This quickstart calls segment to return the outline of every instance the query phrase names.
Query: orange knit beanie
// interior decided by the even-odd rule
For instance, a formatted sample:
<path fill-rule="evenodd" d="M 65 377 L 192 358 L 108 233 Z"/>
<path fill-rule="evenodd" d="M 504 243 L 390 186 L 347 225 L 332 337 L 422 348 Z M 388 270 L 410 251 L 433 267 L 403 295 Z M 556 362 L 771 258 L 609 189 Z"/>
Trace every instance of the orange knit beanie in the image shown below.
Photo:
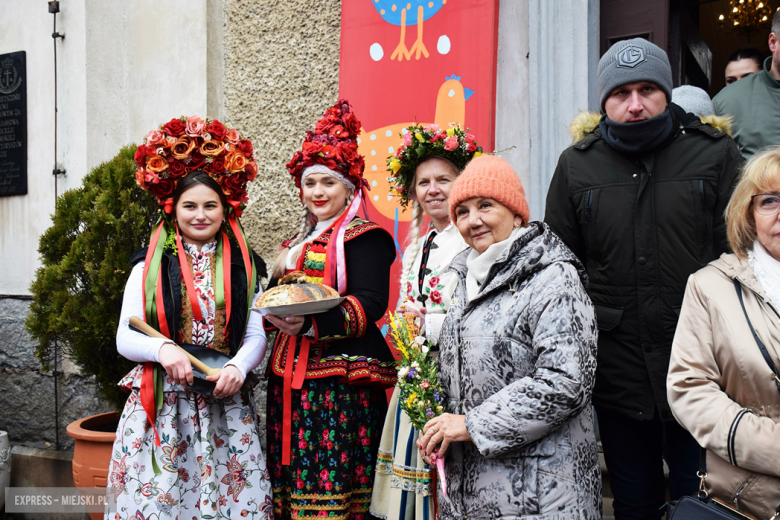
<path fill-rule="evenodd" d="M 511 166 L 502 158 L 490 155 L 482 155 L 471 160 L 454 183 L 449 198 L 449 211 L 452 222 L 456 221 L 455 209 L 458 204 L 471 198 L 480 197 L 492 198 L 508 208 L 521 217 L 524 223 L 528 223 L 530 219 L 530 212 L 521 181 Z"/>

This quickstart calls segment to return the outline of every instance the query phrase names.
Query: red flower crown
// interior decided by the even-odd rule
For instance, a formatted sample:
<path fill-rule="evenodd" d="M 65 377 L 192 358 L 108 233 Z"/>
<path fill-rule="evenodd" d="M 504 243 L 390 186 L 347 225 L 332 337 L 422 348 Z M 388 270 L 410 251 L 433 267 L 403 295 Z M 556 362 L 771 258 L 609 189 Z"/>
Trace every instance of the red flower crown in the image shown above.
<path fill-rule="evenodd" d="M 357 137 L 360 132 L 361 124 L 352 111 L 352 107 L 347 100 L 340 99 L 333 107 L 329 108 L 316 125 L 314 131 L 307 131 L 301 150 L 297 150 L 286 166 L 296 185 L 300 190 L 303 171 L 308 167 L 317 164 L 321 164 L 332 170 L 342 173 L 358 188 L 369 185 L 363 177 L 365 165 L 363 156 L 357 152 Z"/>
<path fill-rule="evenodd" d="M 150 131 L 136 150 L 134 158 L 139 167 L 135 175 L 139 186 L 155 195 L 166 214 L 173 210 L 172 194 L 179 180 L 195 170 L 202 169 L 219 184 L 233 211 L 239 216 L 248 199 L 246 189 L 247 183 L 254 180 L 257 174 L 257 166 L 251 142 L 243 137 L 237 130 L 213 118 L 204 120 L 197 116 L 183 117 L 172 120 L 155 130 Z"/>

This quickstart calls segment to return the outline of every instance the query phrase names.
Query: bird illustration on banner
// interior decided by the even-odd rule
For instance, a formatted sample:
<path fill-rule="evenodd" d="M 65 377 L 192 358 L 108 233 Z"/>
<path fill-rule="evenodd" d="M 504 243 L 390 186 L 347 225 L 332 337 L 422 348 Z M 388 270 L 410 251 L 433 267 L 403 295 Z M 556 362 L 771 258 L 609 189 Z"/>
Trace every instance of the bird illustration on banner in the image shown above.
<path fill-rule="evenodd" d="M 362 129 L 358 141 L 358 152 L 365 156 L 366 169 L 364 174 L 371 187 L 369 198 L 372 205 L 384 216 L 392 220 L 409 221 L 411 217 L 409 213 L 398 214 L 398 206 L 390 193 L 386 160 L 389 155 L 395 152 L 403 139 L 398 136 L 414 121 L 406 121 L 393 124 L 371 130 Z M 432 121 L 419 123 L 425 126 L 434 123 L 448 129 L 450 123 L 458 123 L 465 127 L 465 102 L 474 94 L 473 90 L 466 88 L 461 84 L 459 76 L 453 75 L 447 77 L 439 89 L 436 100 L 435 116 Z"/>
<path fill-rule="evenodd" d="M 447 0 L 370 0 L 384 21 L 393 25 L 401 26 L 400 42 L 390 57 L 391 61 L 397 58 L 400 62 L 405 58 L 410 61 L 413 53 L 418 61 L 421 55 L 429 58 L 429 53 L 423 41 L 423 22 L 435 15 L 447 2 Z M 417 38 L 411 48 L 407 49 L 405 42 L 406 29 L 407 25 L 417 25 Z"/>

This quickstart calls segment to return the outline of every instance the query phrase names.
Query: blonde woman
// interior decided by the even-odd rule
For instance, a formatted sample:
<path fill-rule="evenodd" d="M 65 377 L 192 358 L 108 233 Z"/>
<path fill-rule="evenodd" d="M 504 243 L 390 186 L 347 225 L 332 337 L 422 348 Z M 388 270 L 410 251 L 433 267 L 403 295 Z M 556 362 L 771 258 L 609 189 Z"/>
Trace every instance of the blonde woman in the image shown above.
<path fill-rule="evenodd" d="M 734 253 L 724 255 L 689 277 L 673 344 L 667 380 L 667 395 L 674 416 L 706 450 L 706 469 L 705 488 L 709 495 L 757 518 L 771 518 L 780 506 L 780 409 L 780 388 L 776 373 L 780 363 L 780 196 L 780 147 L 772 147 L 756 154 L 747 164 L 726 209 L 728 239 Z"/>
<path fill-rule="evenodd" d="M 268 390 L 268 453 L 273 491 L 274 515 L 276 519 L 303 519 L 330 515 L 335 518 L 367 519 L 372 490 L 373 472 L 387 403 L 385 389 L 395 384 L 396 372 L 393 356 L 376 324 L 388 307 L 390 269 L 396 253 L 391 236 L 376 224 L 355 217 L 366 187 L 363 156 L 358 155 L 356 139 L 361 125 L 346 100 L 341 100 L 329 108 L 286 167 L 300 190 L 302 205 L 302 232 L 281 250 L 269 288 L 290 271 L 304 271 L 307 282 L 322 283 L 336 289 L 345 301 L 326 312 L 304 316 L 268 316 L 266 322 L 279 330 L 271 357 Z"/>
<path fill-rule="evenodd" d="M 466 163 L 481 152 L 472 136 L 458 126 L 442 129 L 435 125 L 424 127 L 413 125 L 404 129 L 402 146 L 388 160 L 393 188 L 399 195 L 403 206 L 412 205 L 412 220 L 403 259 L 403 268 L 400 282 L 399 311 L 415 314 L 420 319 L 425 337 L 435 346 L 444 320 L 455 280 L 442 276 L 450 261 L 468 246 L 450 220 L 448 203 L 451 188 Z M 405 520 L 434 518 L 432 471 L 420 456 L 415 444 L 418 435 L 405 413 L 400 410 L 397 388 L 390 402 L 380 445 L 371 509 L 373 515 L 390 520 Z M 431 221 L 425 230 L 423 225 L 426 215 Z"/>

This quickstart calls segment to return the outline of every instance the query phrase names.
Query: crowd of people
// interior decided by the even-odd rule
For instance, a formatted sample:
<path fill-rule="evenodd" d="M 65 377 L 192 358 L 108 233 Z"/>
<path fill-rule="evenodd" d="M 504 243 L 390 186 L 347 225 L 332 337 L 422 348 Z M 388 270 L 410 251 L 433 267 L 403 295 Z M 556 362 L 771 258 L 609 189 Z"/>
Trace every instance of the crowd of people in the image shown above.
<path fill-rule="evenodd" d="M 770 519 L 780 506 L 780 133 L 780 12 L 774 16 L 768 59 L 738 52 L 726 72 L 730 84 L 702 111 L 684 107 L 692 91 L 673 92 L 672 70 L 665 51 L 641 38 L 618 42 L 600 59 L 596 77 L 601 114 L 583 112 L 571 125 L 574 143 L 561 154 L 547 194 L 544 221 L 532 221 L 520 178 L 502 157 L 483 153 L 474 136 L 458 125 L 405 128 L 401 145 L 387 161 L 393 191 L 413 215 L 402 266 L 398 311 L 416 321 L 438 364 L 444 408 L 417 431 L 401 406 L 398 390 L 386 399 L 397 378 L 396 362 L 378 326 L 390 302 L 390 271 L 397 252 L 393 238 L 378 225 L 357 216 L 367 194 L 363 159 L 356 150 L 361 124 L 345 99 L 328 108 L 286 166 L 302 200 L 298 234 L 282 244 L 265 291 L 301 270 L 307 281 L 332 286 L 345 300 L 326 312 L 301 316 L 262 316 L 250 310 L 264 289 L 265 264 L 251 249 L 238 219 L 249 183 L 257 173 L 250 144 L 233 128 L 194 116 L 172 121 L 149 134 L 136 153 L 138 183 L 160 198 L 161 216 L 148 248 L 138 252 L 126 288 L 116 344 L 121 354 L 140 364 L 120 383 L 130 392 L 116 437 L 108 484 L 115 502 L 106 518 L 293 518 L 443 520 L 538 518 L 602 518 L 602 486 L 597 437 L 602 446 L 618 519 L 658 519 L 667 500 L 665 460 L 671 500 L 701 491 L 756 519 Z M 260 446 L 252 388 L 272 330 L 275 334 L 268 369 L 268 449 Z M 225 361 L 219 374 L 200 378 L 174 342 L 219 350 Z M 166 336 L 149 338 L 129 325 L 136 315 Z M 432 469 L 443 458 L 448 491 Z"/>

